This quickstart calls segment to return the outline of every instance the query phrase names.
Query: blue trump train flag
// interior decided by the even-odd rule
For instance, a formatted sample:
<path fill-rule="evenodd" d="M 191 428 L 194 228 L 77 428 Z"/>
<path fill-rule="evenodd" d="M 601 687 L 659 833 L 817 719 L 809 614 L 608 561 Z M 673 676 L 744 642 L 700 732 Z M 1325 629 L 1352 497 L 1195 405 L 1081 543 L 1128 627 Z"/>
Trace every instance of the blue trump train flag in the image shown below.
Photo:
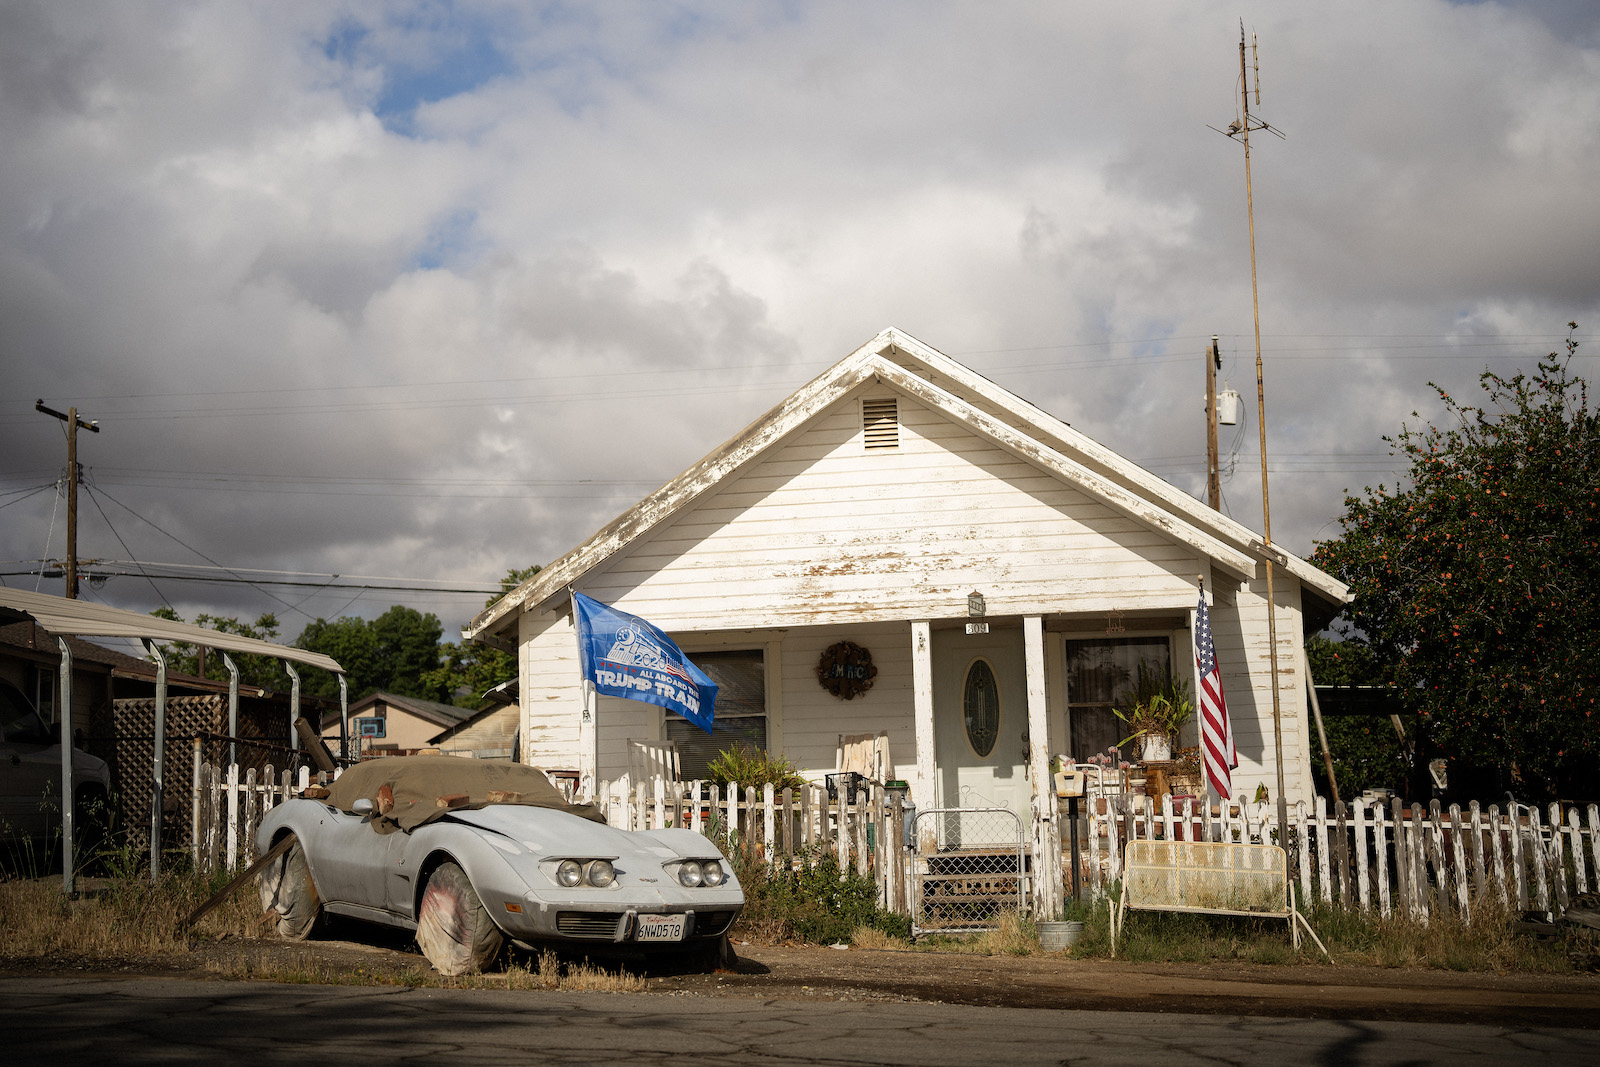
<path fill-rule="evenodd" d="M 674 711 L 708 733 L 712 732 L 717 685 L 685 656 L 676 644 L 654 625 L 640 618 L 613 609 L 579 592 L 572 594 L 580 650 L 582 675 L 603 695 L 646 702 Z"/>

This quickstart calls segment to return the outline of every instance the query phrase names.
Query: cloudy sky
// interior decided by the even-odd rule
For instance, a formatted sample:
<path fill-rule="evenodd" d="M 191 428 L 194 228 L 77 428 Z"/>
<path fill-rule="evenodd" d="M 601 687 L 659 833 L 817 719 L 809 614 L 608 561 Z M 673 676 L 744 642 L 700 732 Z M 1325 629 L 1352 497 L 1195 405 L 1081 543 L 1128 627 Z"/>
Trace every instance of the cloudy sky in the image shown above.
<path fill-rule="evenodd" d="M 1579 372 L 1593 378 L 1600 308 L 1600 8 L 1583 0 L 1254 4 L 1017 2 L 650 2 L 0 0 L 0 568 L 8 585 L 61 592 L 39 563 L 65 555 L 64 428 L 33 401 L 99 421 L 78 439 L 86 477 L 78 549 L 97 569 L 234 579 L 225 583 L 113 576 L 83 595 L 134 609 L 278 617 L 291 638 L 314 616 L 375 615 L 397 601 L 437 613 L 452 634 L 509 568 L 550 561 L 885 326 L 899 326 L 1197 495 L 1204 493 L 1203 346 L 1221 334 L 1225 377 L 1250 401 L 1223 491 L 1230 514 L 1261 528 L 1248 238 L 1241 146 L 1212 131 L 1236 118 L 1240 17 L 1260 38 L 1261 115 L 1288 136 L 1252 139 L 1274 538 L 1301 554 L 1336 531 L 1344 490 L 1394 478 L 1383 435 L 1440 412 L 1428 381 L 1470 398 L 1481 371 L 1529 369 L 1579 321 Z"/>

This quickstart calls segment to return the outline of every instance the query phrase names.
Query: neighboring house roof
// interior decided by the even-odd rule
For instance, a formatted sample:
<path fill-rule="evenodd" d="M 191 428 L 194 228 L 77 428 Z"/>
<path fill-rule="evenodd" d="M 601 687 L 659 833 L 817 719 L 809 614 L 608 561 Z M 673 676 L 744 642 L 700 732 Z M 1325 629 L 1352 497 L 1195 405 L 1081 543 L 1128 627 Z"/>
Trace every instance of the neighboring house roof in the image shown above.
<path fill-rule="evenodd" d="M 491 718 L 509 714 L 514 717 L 516 710 L 513 706 L 501 704 L 491 704 L 457 723 L 447 727 L 429 738 L 429 743 L 436 745 L 459 735 Z"/>
<path fill-rule="evenodd" d="M 350 706 L 348 713 L 351 719 L 361 716 L 379 704 L 405 713 L 443 728 L 455 725 L 474 714 L 472 709 L 411 697 L 382 692 L 368 695 Z"/>
<path fill-rule="evenodd" d="M 20 621 L 30 617 L 50 633 L 58 635 L 145 638 L 160 641 L 174 641 L 230 651 L 265 655 L 315 666 L 337 673 L 343 673 L 343 669 L 334 659 L 320 653 L 222 632 L 92 602 L 58 597 L 0 586 L 0 621 Z"/>
<path fill-rule="evenodd" d="M 1302 583 L 1303 588 L 1336 609 L 1348 597 L 1346 585 L 1213 509 L 991 381 L 902 332 L 891 327 L 811 381 L 707 456 L 479 614 L 463 632 L 465 637 L 507 649 L 514 645 L 503 633 L 514 626 L 517 614 L 566 596 L 568 587 L 702 498 L 862 386 L 876 381 L 940 412 L 1021 459 L 1061 479 L 1108 506 L 1189 547 L 1221 569 L 1243 579 L 1256 577 L 1258 564 L 1270 559 Z"/>

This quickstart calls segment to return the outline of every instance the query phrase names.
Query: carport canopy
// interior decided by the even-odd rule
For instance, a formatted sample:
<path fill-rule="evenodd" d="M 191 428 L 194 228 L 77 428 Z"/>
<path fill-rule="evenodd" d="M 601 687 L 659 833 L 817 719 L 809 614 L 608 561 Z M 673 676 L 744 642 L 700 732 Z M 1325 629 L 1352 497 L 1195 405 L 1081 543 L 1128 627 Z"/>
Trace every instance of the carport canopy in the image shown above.
<path fill-rule="evenodd" d="M 112 637 L 182 642 L 226 651 L 265 655 L 315 666 L 339 674 L 344 670 L 337 661 L 324 654 L 215 630 L 105 605 L 16 589 L 0 587 L 0 621 L 20 621 L 29 616 L 47 631 L 57 636 Z"/>
<path fill-rule="evenodd" d="M 131 638 L 145 641 L 158 663 L 154 746 L 151 845 L 151 878 L 157 878 L 160 860 L 160 820 L 162 809 L 166 666 L 153 641 L 176 641 L 231 652 L 257 654 L 319 667 L 339 676 L 341 695 L 341 735 L 345 729 L 347 701 L 343 669 L 337 661 L 324 654 L 214 630 L 115 607 L 0 586 L 0 623 L 31 620 L 59 639 L 61 654 L 59 717 L 61 726 L 62 798 L 74 796 L 71 730 L 71 655 L 66 636 Z M 64 801 L 62 808 L 63 891 L 71 895 L 74 886 L 73 803 Z M 230 689 L 230 734 L 236 733 L 237 677 Z M 291 724 L 298 711 L 299 680 L 290 669 L 293 685 Z"/>

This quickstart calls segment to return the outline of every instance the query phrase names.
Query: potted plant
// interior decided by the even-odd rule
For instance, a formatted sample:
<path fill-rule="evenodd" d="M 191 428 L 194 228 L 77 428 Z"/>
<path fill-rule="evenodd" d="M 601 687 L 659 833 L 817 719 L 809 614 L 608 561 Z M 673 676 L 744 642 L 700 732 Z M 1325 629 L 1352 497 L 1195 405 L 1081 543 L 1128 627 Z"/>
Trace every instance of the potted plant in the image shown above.
<path fill-rule="evenodd" d="M 1131 732 L 1117 747 L 1138 739 L 1141 757 L 1145 762 L 1169 760 L 1180 730 L 1193 716 L 1193 706 L 1188 684 L 1174 679 L 1140 661 L 1136 683 L 1119 703 L 1124 706 L 1113 708 L 1114 713 L 1126 723 Z"/>

